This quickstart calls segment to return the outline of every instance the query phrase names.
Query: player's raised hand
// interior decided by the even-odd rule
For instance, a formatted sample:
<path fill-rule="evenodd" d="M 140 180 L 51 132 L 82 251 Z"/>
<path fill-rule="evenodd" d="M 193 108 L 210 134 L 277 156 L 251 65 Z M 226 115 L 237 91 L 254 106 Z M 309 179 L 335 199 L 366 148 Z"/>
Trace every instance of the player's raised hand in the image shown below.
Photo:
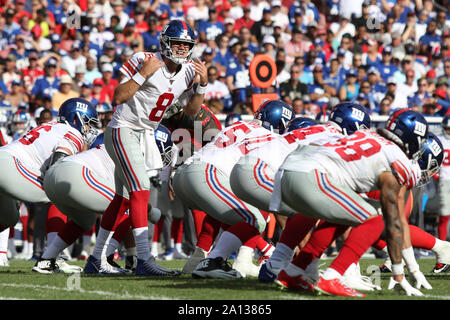
<path fill-rule="evenodd" d="M 193 62 L 194 69 L 197 75 L 198 74 L 200 78 L 200 85 L 202 86 L 206 86 L 208 82 L 207 71 L 206 63 L 197 58 Z"/>
<path fill-rule="evenodd" d="M 153 74 L 164 65 L 164 62 L 157 57 L 156 55 L 152 55 L 151 57 L 145 59 L 143 63 L 142 67 L 139 71 L 139 72 L 145 79 Z"/>

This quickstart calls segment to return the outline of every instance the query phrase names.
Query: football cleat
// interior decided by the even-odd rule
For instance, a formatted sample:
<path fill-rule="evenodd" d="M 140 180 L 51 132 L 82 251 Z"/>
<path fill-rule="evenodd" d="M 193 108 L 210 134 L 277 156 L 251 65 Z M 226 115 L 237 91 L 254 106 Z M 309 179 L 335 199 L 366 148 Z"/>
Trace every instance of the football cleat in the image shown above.
<path fill-rule="evenodd" d="M 84 270 L 81 267 L 73 265 L 69 265 L 65 260 L 60 258 L 61 259 L 56 259 L 56 265 L 58 266 L 59 270 L 59 272 L 68 274 L 79 273 L 80 273 Z"/>
<path fill-rule="evenodd" d="M 259 273 L 260 267 L 253 264 L 253 255 L 254 249 L 245 246 L 241 246 L 237 256 L 233 263 L 232 268 L 238 271 L 244 277 L 249 276 L 254 277 L 258 277 Z"/>
<path fill-rule="evenodd" d="M 113 266 L 106 262 L 103 262 L 100 260 L 91 255 L 90 255 L 87 260 L 86 264 L 83 271 L 86 274 L 91 274 L 112 275 L 118 275 L 127 273 L 126 271 L 121 268 L 117 268 Z"/>
<path fill-rule="evenodd" d="M 1 255 L 0 253 L 0 267 L 9 267 L 9 261 L 6 253 L 2 253 Z"/>
<path fill-rule="evenodd" d="M 137 257 L 134 255 L 130 255 L 132 256 L 126 256 L 125 263 L 125 268 L 126 270 L 130 270 L 133 274 L 135 272 L 137 263 Z"/>
<path fill-rule="evenodd" d="M 258 280 L 261 282 L 273 282 L 276 280 L 277 276 L 277 274 L 273 273 L 268 264 L 270 263 L 264 263 L 263 265 L 262 263 L 258 276 Z"/>
<path fill-rule="evenodd" d="M 444 241 L 436 241 L 436 244 L 433 251 L 435 253 L 436 257 L 436 267 L 438 264 L 441 265 L 450 265 L 450 242 Z M 439 266 L 441 268 L 434 268 L 432 273 L 438 273 L 443 271 L 435 272 L 434 269 L 439 270 L 443 267 Z M 445 272 L 449 271 L 448 270 L 448 266 Z"/>
<path fill-rule="evenodd" d="M 207 251 L 204 250 L 198 247 L 196 247 L 193 254 L 191 255 L 189 259 L 184 266 L 182 270 L 182 273 L 189 274 L 191 274 L 193 270 L 197 267 L 200 262 L 201 261 L 207 257 Z"/>
<path fill-rule="evenodd" d="M 163 260 L 165 260 L 169 261 L 173 260 L 174 256 L 174 248 L 169 248 L 169 249 L 159 257 Z"/>
<path fill-rule="evenodd" d="M 320 276 L 318 281 L 314 287 L 314 289 L 320 293 L 323 293 L 327 295 L 334 295 L 350 297 L 365 297 L 366 295 L 355 290 L 349 287 L 343 283 L 340 279 L 336 278 L 327 280 Z"/>
<path fill-rule="evenodd" d="M 303 275 L 299 275 L 294 277 L 289 276 L 286 272 L 285 270 L 281 270 L 276 279 L 275 282 L 277 284 L 283 289 L 288 289 L 307 292 L 312 292 L 314 289 L 313 285 L 306 280 Z"/>
<path fill-rule="evenodd" d="M 144 276 L 177 276 L 181 274 L 181 272 L 176 270 L 170 270 L 163 267 L 156 263 L 155 259 L 156 258 L 152 257 L 145 261 L 141 259 L 137 259 L 137 263 L 136 268 L 135 275 Z"/>
<path fill-rule="evenodd" d="M 239 271 L 232 269 L 228 262 L 221 257 L 215 258 L 207 258 L 201 261 L 192 273 L 193 278 L 200 278 L 223 279 L 239 279 L 243 278 Z"/>
<path fill-rule="evenodd" d="M 174 251 L 173 258 L 177 260 L 185 260 L 189 259 L 189 256 L 187 255 L 182 251 L 175 249 Z"/>
<path fill-rule="evenodd" d="M 107 263 L 111 266 L 118 269 L 123 270 L 123 273 L 126 274 L 131 274 L 132 272 L 132 271 L 125 268 L 125 269 L 123 268 L 118 264 L 114 261 L 114 254 L 110 254 L 112 255 L 107 256 Z"/>
<path fill-rule="evenodd" d="M 33 268 L 32 269 L 33 272 L 37 272 L 43 274 L 49 274 L 60 273 L 59 267 L 56 263 L 56 259 L 39 259 L 35 264 Z"/>
<path fill-rule="evenodd" d="M 438 263 L 437 262 L 435 266 L 432 270 L 432 273 L 436 273 L 434 274 L 441 273 L 446 273 L 450 271 L 450 265 L 448 264 Z"/>

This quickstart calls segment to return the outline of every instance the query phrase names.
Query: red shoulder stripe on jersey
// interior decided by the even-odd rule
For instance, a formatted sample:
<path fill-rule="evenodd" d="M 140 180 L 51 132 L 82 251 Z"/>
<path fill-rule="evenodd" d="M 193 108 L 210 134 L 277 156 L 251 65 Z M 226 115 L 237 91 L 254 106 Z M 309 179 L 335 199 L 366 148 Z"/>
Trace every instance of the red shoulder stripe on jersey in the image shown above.
<path fill-rule="evenodd" d="M 400 161 L 396 161 L 392 163 L 392 168 L 395 170 L 396 174 L 396 175 L 400 181 L 400 182 L 402 185 L 406 183 L 408 179 L 407 174 L 404 168 L 404 166 Z"/>
<path fill-rule="evenodd" d="M 122 65 L 121 71 L 122 70 L 126 73 L 129 78 L 132 78 L 133 75 L 125 65 Z"/>
<path fill-rule="evenodd" d="M 65 138 L 70 141 L 74 143 L 77 148 L 78 152 L 80 152 L 82 148 L 82 144 L 79 139 L 72 134 L 72 133 L 69 132 L 65 134 L 64 137 Z"/>
<path fill-rule="evenodd" d="M 122 67 L 128 74 L 131 78 L 132 77 L 134 73 L 134 69 L 130 64 L 128 61 L 127 63 L 125 63 Z"/>
<path fill-rule="evenodd" d="M 129 63 L 135 72 L 136 70 L 137 72 L 137 66 L 132 60 L 131 58 L 127 63 Z"/>

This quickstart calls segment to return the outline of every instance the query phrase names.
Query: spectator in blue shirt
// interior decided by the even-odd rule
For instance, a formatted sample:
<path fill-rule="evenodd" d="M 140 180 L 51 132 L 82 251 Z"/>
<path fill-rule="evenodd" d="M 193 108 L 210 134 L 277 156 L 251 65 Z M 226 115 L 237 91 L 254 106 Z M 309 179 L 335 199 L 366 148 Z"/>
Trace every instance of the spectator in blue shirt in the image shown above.
<path fill-rule="evenodd" d="M 158 23 L 158 18 L 151 14 L 147 20 L 148 27 L 148 31 L 144 33 L 141 34 L 143 40 L 144 50 L 147 51 L 152 45 L 156 45 L 158 49 L 160 45 L 160 43 L 159 39 L 160 33 L 157 29 Z"/>
<path fill-rule="evenodd" d="M 238 62 L 235 66 L 231 66 L 227 69 L 226 78 L 226 83 L 233 97 L 233 102 L 234 104 L 246 101 L 251 92 L 252 85 L 250 80 L 248 66 L 249 68 L 249 62 L 252 56 L 251 52 L 248 48 L 242 47 L 239 52 L 238 58 Z"/>
<path fill-rule="evenodd" d="M 225 27 L 221 22 L 216 19 L 218 15 L 215 7 L 211 7 L 209 10 L 209 21 L 200 21 L 199 26 L 199 38 L 200 42 L 208 43 L 208 41 L 213 41 L 221 34 L 225 31 Z"/>
<path fill-rule="evenodd" d="M 54 93 L 58 92 L 59 86 L 59 79 L 56 75 L 56 71 L 57 63 L 53 57 L 47 60 L 44 70 L 45 75 L 37 78 L 33 87 L 31 91 L 32 100 L 34 100 L 37 95 L 42 97 L 45 95 L 53 96 Z"/>
<path fill-rule="evenodd" d="M 329 103 L 331 97 L 335 97 L 337 93 L 335 88 L 326 84 L 323 78 L 323 65 L 318 64 L 313 67 L 313 78 L 314 78 L 313 82 L 308 85 L 308 93 L 312 103 L 317 105 L 321 108 Z"/>
<path fill-rule="evenodd" d="M 381 79 L 385 82 L 387 81 L 389 77 L 393 76 L 394 74 L 398 69 L 392 62 L 392 49 L 389 45 L 383 49 L 382 54 L 382 58 L 381 62 L 376 65 L 379 71 Z"/>
<path fill-rule="evenodd" d="M 441 37 L 436 33 L 437 27 L 436 19 L 435 21 L 434 19 L 430 21 L 429 22 L 427 26 L 426 33 L 419 39 L 419 43 L 420 53 L 423 55 L 428 56 L 435 48 L 439 48 L 441 43 Z"/>

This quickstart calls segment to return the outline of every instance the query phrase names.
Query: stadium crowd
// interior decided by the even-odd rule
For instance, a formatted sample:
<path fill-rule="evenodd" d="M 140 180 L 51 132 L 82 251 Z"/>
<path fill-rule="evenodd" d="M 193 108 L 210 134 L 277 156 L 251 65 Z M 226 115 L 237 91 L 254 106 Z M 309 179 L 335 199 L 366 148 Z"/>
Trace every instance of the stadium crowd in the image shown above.
<path fill-rule="evenodd" d="M 389 115 L 391 110 L 406 106 L 427 116 L 442 117 L 450 112 L 450 2 L 425 0 L 325 0 L 319 1 L 293 0 L 184 0 L 1 0 L 0 11 L 0 123 L 4 137 L 19 134 L 24 130 L 19 124 L 25 122 L 25 129 L 50 119 L 48 109 L 55 118 L 61 104 L 69 98 L 81 97 L 96 105 L 99 116 L 105 126 L 114 109 L 113 100 L 114 91 L 124 76 L 118 70 L 134 53 L 142 51 L 157 52 L 160 46 L 159 35 L 163 27 L 172 19 L 184 19 L 197 31 L 198 42 L 193 56 L 200 57 L 207 64 L 209 85 L 205 97 L 205 103 L 214 114 L 221 115 L 235 114 L 253 115 L 252 93 L 277 93 L 280 99 L 293 106 L 294 113 L 314 118 L 324 114 L 340 101 L 355 101 L 366 107 L 372 115 Z M 277 78 L 269 88 L 261 89 L 253 85 L 249 73 L 249 65 L 254 56 L 262 53 L 268 55 L 275 61 Z M 43 248 L 33 254 L 37 259 Z"/>

